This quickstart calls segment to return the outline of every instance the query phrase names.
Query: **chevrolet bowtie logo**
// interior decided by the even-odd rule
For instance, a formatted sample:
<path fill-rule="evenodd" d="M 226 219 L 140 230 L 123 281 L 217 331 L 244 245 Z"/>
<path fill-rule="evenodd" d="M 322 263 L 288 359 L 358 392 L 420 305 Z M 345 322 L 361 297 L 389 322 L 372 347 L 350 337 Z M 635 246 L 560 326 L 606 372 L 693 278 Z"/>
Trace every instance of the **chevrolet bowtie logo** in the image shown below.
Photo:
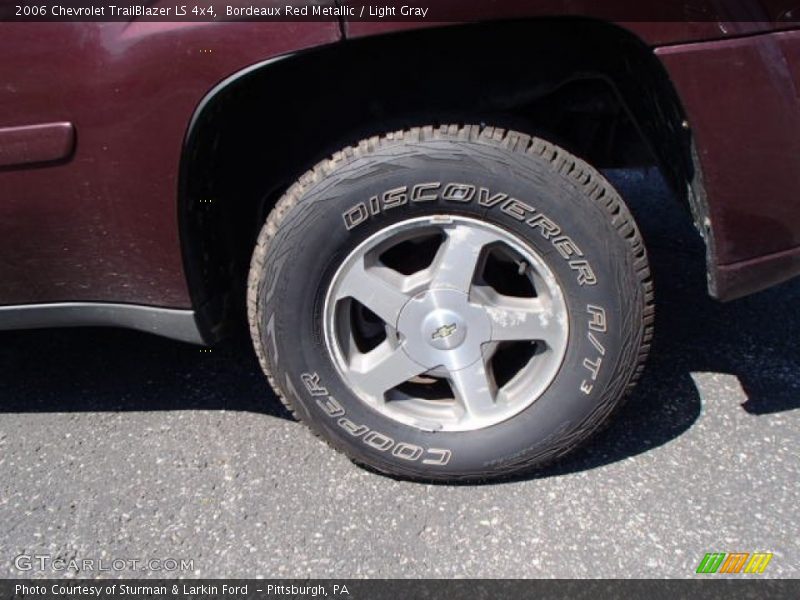
<path fill-rule="evenodd" d="M 456 323 L 448 324 L 444 325 L 438 328 L 433 332 L 432 337 L 433 340 L 446 338 L 452 335 L 457 329 Z"/>

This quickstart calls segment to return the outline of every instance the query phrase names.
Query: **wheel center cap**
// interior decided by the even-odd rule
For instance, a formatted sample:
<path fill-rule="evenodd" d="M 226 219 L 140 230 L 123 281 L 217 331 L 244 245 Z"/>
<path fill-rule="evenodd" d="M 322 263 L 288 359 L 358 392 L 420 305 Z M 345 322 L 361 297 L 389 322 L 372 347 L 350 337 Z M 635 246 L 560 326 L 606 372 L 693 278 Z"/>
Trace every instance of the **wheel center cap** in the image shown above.
<path fill-rule="evenodd" d="M 491 326 L 487 313 L 481 308 L 469 303 L 467 295 L 455 290 L 441 289 L 423 292 L 412 298 L 403 308 L 398 319 L 398 330 L 404 338 L 403 349 L 411 359 L 422 365 L 432 369 L 441 366 L 454 370 L 464 368 L 476 362 L 481 356 L 482 344 L 491 338 Z"/>
<path fill-rule="evenodd" d="M 444 350 L 449 350 L 458 347 L 463 343 L 467 336 L 467 326 L 463 319 L 455 312 L 451 310 L 440 308 L 433 311 L 422 321 L 422 335 L 427 336 L 427 340 L 430 345 L 437 349 Z"/>

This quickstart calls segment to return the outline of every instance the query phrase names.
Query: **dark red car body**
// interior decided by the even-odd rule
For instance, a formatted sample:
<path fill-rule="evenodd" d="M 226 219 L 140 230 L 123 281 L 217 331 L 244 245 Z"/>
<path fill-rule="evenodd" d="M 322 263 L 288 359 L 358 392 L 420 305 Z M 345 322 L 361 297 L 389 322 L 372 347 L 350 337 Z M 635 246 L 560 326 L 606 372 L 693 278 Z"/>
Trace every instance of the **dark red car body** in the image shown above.
<path fill-rule="evenodd" d="M 337 119 L 336 115 L 313 116 L 338 96 L 354 104 L 371 95 L 369 72 L 360 73 L 361 88 L 353 89 L 354 65 L 337 61 L 336 68 L 302 73 L 309 58 L 358 47 L 360 53 L 380 53 L 382 40 L 390 38 L 393 52 L 445 31 L 502 26 L 541 28 L 542 18 L 562 17 L 558 27 L 590 22 L 632 42 L 650 69 L 655 67 L 674 96 L 677 113 L 654 121 L 664 94 L 653 94 L 649 82 L 621 84 L 621 97 L 649 101 L 633 115 L 650 143 L 676 188 L 683 193 L 706 240 L 711 294 L 729 300 L 800 274 L 800 31 L 793 30 L 791 4 L 775 0 L 739 3 L 732 12 L 720 12 L 714 3 L 693 3 L 703 8 L 703 21 L 626 21 L 622 8 L 610 17 L 607 4 L 602 14 L 593 2 L 504 0 L 491 3 L 451 3 L 452 19 L 474 24 L 340 20 L 288 22 L 82 22 L 0 23 L 0 254 L 0 328 L 93 324 L 135 327 L 190 341 L 211 341 L 218 333 L 223 310 L 219 282 L 226 273 L 210 274 L 209 259 L 221 242 L 210 220 L 197 217 L 204 204 L 224 201 L 194 185 L 196 175 L 210 163 L 205 149 L 217 143 L 207 135 L 209 119 L 222 109 L 215 101 L 244 78 L 258 75 L 263 96 L 275 102 L 259 122 L 284 121 L 292 105 L 304 104 L 314 120 Z M 314 149 L 312 131 L 295 148 L 284 142 L 257 167 L 246 163 L 241 169 L 284 170 L 287 178 L 337 144 L 329 135 Z M 284 84 L 289 70 L 299 79 L 315 78 L 326 91 L 315 97 L 295 97 L 284 88 L 270 88 L 269 78 L 277 69 Z M 690 165 L 669 154 L 679 136 Z M 237 231 L 235 224 L 226 223 L 226 232 Z M 339 74 L 350 77 L 339 88 Z M 579 37 L 563 43 L 581 44 Z"/>

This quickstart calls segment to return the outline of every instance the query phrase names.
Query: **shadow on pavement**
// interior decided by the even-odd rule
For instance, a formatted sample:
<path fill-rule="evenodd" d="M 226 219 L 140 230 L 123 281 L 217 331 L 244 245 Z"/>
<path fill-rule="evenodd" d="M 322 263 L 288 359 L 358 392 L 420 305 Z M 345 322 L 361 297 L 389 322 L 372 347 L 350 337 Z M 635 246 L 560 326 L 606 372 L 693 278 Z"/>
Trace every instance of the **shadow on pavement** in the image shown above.
<path fill-rule="evenodd" d="M 248 340 L 242 337 L 226 341 L 210 350 L 133 331 L 81 328 L 0 333 L 0 412 L 36 412 L 210 410 L 251 411 L 288 419 L 293 419 L 269 388 Z"/>

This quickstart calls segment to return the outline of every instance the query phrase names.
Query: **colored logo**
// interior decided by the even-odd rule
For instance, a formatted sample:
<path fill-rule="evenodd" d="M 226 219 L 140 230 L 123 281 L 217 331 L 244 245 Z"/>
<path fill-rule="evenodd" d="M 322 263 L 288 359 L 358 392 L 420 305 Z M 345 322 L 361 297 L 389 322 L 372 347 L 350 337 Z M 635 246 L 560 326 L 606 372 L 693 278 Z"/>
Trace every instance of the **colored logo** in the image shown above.
<path fill-rule="evenodd" d="M 457 329 L 457 325 L 454 323 L 448 325 L 444 325 L 438 328 L 434 331 L 432 335 L 432 339 L 443 339 L 448 337 L 452 335 Z"/>
<path fill-rule="evenodd" d="M 763 573 L 773 556 L 773 553 L 706 553 L 697 568 L 696 573 L 707 574 L 723 573 L 731 574 L 746 573 L 755 574 L 759 574 Z"/>

